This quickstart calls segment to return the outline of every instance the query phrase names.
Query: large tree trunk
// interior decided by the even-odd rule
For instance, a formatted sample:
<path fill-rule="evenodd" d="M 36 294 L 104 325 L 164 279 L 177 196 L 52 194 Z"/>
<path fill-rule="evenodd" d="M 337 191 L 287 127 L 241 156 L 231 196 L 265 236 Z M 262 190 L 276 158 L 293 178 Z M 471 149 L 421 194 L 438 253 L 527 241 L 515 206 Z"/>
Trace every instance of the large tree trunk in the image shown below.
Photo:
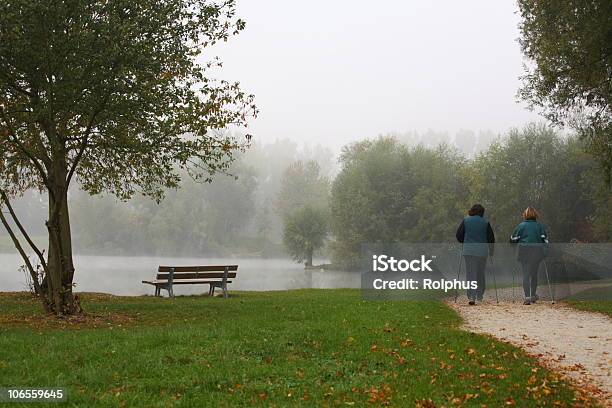
<path fill-rule="evenodd" d="M 53 312 L 57 314 L 72 314 L 79 313 L 81 309 L 72 293 L 74 270 L 68 202 L 68 187 L 66 183 L 66 167 L 60 165 L 55 168 L 53 180 L 53 189 L 49 193 L 49 218 L 47 225 L 49 237 L 48 260 L 48 275 L 44 287 Z"/>
<path fill-rule="evenodd" d="M 305 266 L 308 267 L 312 266 L 313 260 L 313 249 L 311 248 L 310 247 L 307 251 L 305 263 Z"/>

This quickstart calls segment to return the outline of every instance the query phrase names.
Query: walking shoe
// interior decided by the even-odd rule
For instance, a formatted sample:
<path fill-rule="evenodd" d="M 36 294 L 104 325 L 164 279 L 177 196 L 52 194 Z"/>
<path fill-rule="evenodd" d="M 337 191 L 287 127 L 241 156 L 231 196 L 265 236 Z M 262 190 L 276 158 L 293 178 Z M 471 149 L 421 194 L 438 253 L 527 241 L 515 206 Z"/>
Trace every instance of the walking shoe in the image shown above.
<path fill-rule="evenodd" d="M 469 300 L 468 304 L 471 306 L 475 305 L 476 302 L 473 300 Z"/>
<path fill-rule="evenodd" d="M 532 302 L 528 299 L 525 299 L 523 303 L 525 305 L 530 305 L 531 303 Z"/>
<path fill-rule="evenodd" d="M 532 303 L 536 303 L 539 299 L 539 297 L 536 293 L 533 297 L 532 295 L 531 301 Z"/>

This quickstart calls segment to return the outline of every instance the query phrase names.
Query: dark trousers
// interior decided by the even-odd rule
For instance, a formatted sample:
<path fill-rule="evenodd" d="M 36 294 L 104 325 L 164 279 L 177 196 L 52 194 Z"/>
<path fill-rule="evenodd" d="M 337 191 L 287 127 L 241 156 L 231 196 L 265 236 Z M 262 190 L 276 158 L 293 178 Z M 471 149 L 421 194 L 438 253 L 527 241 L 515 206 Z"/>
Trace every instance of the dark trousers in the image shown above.
<path fill-rule="evenodd" d="M 467 289 L 467 296 L 469 300 L 481 300 L 483 297 L 485 289 L 485 277 L 486 257 L 472 256 L 466 255 L 464 256 L 466 267 L 466 281 L 477 281 L 477 289 Z"/>
<path fill-rule="evenodd" d="M 523 286 L 525 297 L 526 299 L 530 299 L 536 295 L 538 279 L 538 272 L 541 261 L 540 257 L 532 259 L 522 260 L 521 262 L 523 273 Z"/>

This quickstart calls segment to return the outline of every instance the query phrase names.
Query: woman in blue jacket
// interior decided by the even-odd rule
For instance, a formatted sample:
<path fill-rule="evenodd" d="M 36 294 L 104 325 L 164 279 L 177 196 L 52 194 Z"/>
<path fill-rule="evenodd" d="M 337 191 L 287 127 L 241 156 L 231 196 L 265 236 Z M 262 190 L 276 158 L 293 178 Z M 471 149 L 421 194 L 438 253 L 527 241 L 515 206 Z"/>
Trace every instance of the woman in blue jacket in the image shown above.
<path fill-rule="evenodd" d="M 522 213 L 524 221 L 517 226 L 511 236 L 511 243 L 519 244 L 518 251 L 518 259 L 522 266 L 523 274 L 523 285 L 525 297 L 524 305 L 529 305 L 536 302 L 539 298 L 537 294 L 537 276 L 540 264 L 544 258 L 548 242 L 548 236 L 545 226 L 537 221 L 539 215 L 536 209 L 532 207 L 529 207 Z"/>
<path fill-rule="evenodd" d="M 477 289 L 468 289 L 467 294 L 470 305 L 475 305 L 476 300 L 482 301 L 485 289 L 485 274 L 486 260 L 489 255 L 493 256 L 495 237 L 491 225 L 484 217 L 485 208 L 479 204 L 474 204 L 468 212 L 468 216 L 464 218 L 457 230 L 456 235 L 457 240 L 463 244 L 462 253 L 465 261 L 466 269 L 466 281 L 477 281 Z"/>

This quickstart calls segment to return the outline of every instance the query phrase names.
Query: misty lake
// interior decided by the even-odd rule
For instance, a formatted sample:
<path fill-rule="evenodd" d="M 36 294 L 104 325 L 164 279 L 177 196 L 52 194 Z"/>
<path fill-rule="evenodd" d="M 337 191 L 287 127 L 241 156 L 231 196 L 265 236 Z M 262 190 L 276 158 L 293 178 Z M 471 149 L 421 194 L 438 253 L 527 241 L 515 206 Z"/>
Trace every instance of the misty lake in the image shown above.
<path fill-rule="evenodd" d="M 218 264 L 235 264 L 239 265 L 237 278 L 229 285 L 229 290 L 239 290 L 258 291 L 312 288 L 360 288 L 360 275 L 356 273 L 334 271 L 304 270 L 303 266 L 286 259 L 194 258 L 180 258 L 149 256 L 135 257 L 113 256 L 95 256 L 75 255 L 75 275 L 76 291 L 108 293 L 118 295 L 153 295 L 155 289 L 150 285 L 142 284 L 141 281 L 154 278 L 159 265 L 195 265 Z M 26 291 L 26 279 L 19 267 L 23 262 L 17 254 L 0 254 L 0 291 Z M 178 285 L 174 290 L 176 295 L 207 293 L 208 285 Z"/>

